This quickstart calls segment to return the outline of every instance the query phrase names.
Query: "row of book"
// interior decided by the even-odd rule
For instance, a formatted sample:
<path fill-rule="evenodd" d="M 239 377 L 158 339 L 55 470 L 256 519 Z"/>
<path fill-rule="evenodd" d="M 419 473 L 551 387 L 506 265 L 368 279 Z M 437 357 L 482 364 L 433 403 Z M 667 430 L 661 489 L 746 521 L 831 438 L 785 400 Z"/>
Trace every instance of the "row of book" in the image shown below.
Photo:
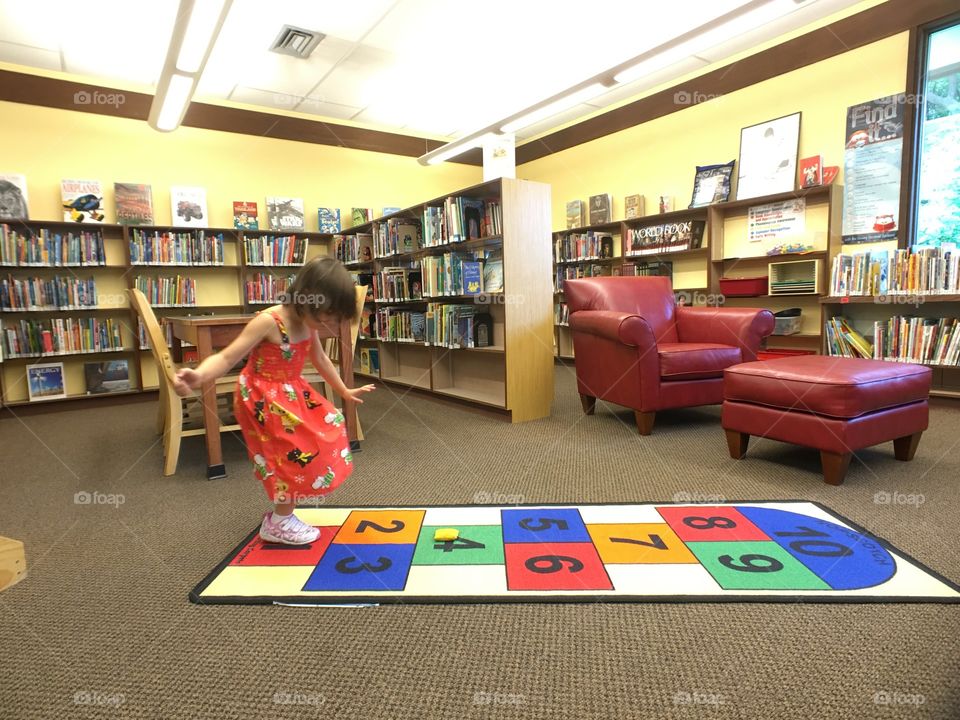
<path fill-rule="evenodd" d="M 28 229 L 24 232 L 13 228 L 6 224 L 0 224 L 0 265 L 9 266 L 57 266 L 106 265 L 102 234 L 98 232 L 77 231 L 61 232 L 44 229 L 36 231 Z"/>
<path fill-rule="evenodd" d="M 423 247 L 422 226 L 420 219 L 406 218 L 391 218 L 384 222 L 373 223 L 372 234 L 373 256 L 379 258 L 414 252 Z"/>
<path fill-rule="evenodd" d="M 503 291 L 503 274 L 502 251 L 497 249 L 477 254 L 449 252 L 442 255 L 425 257 L 421 262 L 423 283 L 423 296 L 432 297 L 467 295 L 477 295 L 485 293 L 498 293 Z"/>
<path fill-rule="evenodd" d="M 422 299 L 422 276 L 419 266 L 407 267 L 386 267 L 380 272 L 372 276 L 373 290 L 374 299 L 378 301 L 402 302 Z"/>
<path fill-rule="evenodd" d="M 294 235 L 280 236 L 265 235 L 258 237 L 244 237 L 244 257 L 247 265 L 271 266 L 284 265 L 301 265 L 305 263 L 308 247 L 308 239 L 303 237 L 298 238 Z"/>
<path fill-rule="evenodd" d="M 637 227 L 628 229 L 626 256 L 638 256 L 697 249 L 701 247 L 706 224 L 705 221 L 689 220 Z"/>
<path fill-rule="evenodd" d="M 424 210 L 423 229 L 423 247 L 432 247 L 487 237 L 502 235 L 502 209 L 499 201 L 486 201 L 477 198 L 455 197 L 447 197 L 442 207 L 428 206 Z"/>
<path fill-rule="evenodd" d="M 141 276 L 136 278 L 135 285 L 146 297 L 151 305 L 159 307 L 192 306 L 197 305 L 196 294 L 196 279 L 178 275 L 174 277 L 155 277 Z"/>
<path fill-rule="evenodd" d="M 134 228 L 130 241 L 130 255 L 131 263 L 137 265 L 224 265 L 223 239 L 223 234 L 209 234 L 202 230 L 196 230 L 192 232 L 164 232 L 158 231 L 146 232 Z"/>
<path fill-rule="evenodd" d="M 452 348 L 475 348 L 475 322 L 478 318 L 475 305 L 433 303 L 427 305 L 425 320 L 425 342 L 430 345 Z M 488 320 L 489 316 L 484 314 Z"/>
<path fill-rule="evenodd" d="M 334 241 L 335 257 L 341 262 L 345 264 L 367 263 L 373 260 L 373 235 L 362 233 L 348 235 L 334 235 Z"/>
<path fill-rule="evenodd" d="M 121 336 L 122 322 L 112 318 L 91 318 L 59 318 L 40 320 L 22 320 L 4 326 L 4 332 L 6 357 L 10 358 L 90 352 L 100 352 L 124 349 Z"/>
<path fill-rule="evenodd" d="M 565 326 L 569 324 L 569 306 L 565 303 L 559 303 L 554 305 L 554 321 L 556 325 L 563 325 Z"/>
<path fill-rule="evenodd" d="M 376 337 L 380 340 L 402 342 L 425 342 L 425 313 L 421 311 L 411 311 L 398 308 L 389 307 L 376 310 Z"/>
<path fill-rule="evenodd" d="M 268 273 L 257 273 L 248 278 L 245 284 L 245 295 L 247 302 L 254 304 L 271 304 L 276 303 L 279 295 L 287 290 L 295 277 L 295 275 L 290 275 L 286 277 L 278 277 Z"/>
<path fill-rule="evenodd" d="M 893 251 L 879 250 L 837 256 L 832 260 L 830 290 L 832 296 L 865 296 L 895 294 L 960 294 L 960 256 L 954 243 L 945 243 L 938 247 L 906 248 Z"/>
<path fill-rule="evenodd" d="M 15 278 L 9 275 L 0 281 L 0 309 L 16 311 L 31 310 L 64 310 L 96 307 L 98 302 L 95 279 L 55 276 L 51 278 Z"/>
<path fill-rule="evenodd" d="M 149 349 L 150 345 L 147 335 L 146 329 L 138 317 L 138 344 L 140 349 Z M 167 347 L 171 347 L 173 344 L 173 326 L 168 323 L 161 324 L 161 332 L 165 335 Z"/>
<path fill-rule="evenodd" d="M 573 233 L 556 237 L 554 244 L 554 262 L 560 262 L 589 260 L 613 258 L 614 239 L 611 235 L 589 231 L 585 233 Z"/>
<path fill-rule="evenodd" d="M 359 349 L 359 369 L 361 373 L 373 375 L 379 375 L 380 369 L 379 349 L 365 347 Z"/>
<path fill-rule="evenodd" d="M 607 266 L 599 264 L 591 264 L 587 265 L 580 265 L 560 266 L 556 267 L 554 293 L 564 292 L 564 281 L 568 279 L 579 279 L 585 277 L 596 277 L 610 275 L 611 269 Z"/>
<path fill-rule="evenodd" d="M 851 322 L 842 316 L 829 319 L 826 325 L 828 355 L 864 358 L 933 365 L 960 366 L 960 322 L 959 318 L 935 317 L 893 316 L 886 320 L 873 322 L 873 334 L 871 340 L 865 337 L 854 328 Z"/>

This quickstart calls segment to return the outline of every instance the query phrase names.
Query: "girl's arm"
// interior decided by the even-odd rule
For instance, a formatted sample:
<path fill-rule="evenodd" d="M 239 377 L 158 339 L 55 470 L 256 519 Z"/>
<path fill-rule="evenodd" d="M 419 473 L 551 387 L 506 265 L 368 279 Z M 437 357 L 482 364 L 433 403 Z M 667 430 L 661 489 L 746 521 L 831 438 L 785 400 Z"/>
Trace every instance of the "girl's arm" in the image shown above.
<path fill-rule="evenodd" d="M 221 377 L 263 340 L 274 325 L 273 319 L 266 313 L 262 313 L 251 320 L 237 337 L 223 350 L 207 358 L 195 369 L 183 368 L 178 371 L 173 389 L 181 396 L 189 395 L 191 391 L 199 388 L 203 382 L 211 381 Z"/>
<path fill-rule="evenodd" d="M 373 384 L 353 389 L 347 388 L 335 366 L 324 351 L 317 332 L 313 332 L 310 350 L 311 361 L 323 380 L 331 386 L 335 392 L 345 400 L 363 403 L 357 395 L 374 390 Z"/>

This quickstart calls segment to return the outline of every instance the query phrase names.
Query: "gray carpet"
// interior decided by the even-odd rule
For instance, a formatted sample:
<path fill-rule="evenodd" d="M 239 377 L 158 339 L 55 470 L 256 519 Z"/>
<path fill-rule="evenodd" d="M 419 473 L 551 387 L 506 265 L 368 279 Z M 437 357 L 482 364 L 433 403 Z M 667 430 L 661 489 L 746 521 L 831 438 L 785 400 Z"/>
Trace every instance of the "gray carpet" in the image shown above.
<path fill-rule="evenodd" d="M 154 402 L 0 419 L 0 534 L 26 541 L 30 576 L 0 595 L 0 718 L 252 718 L 297 717 L 378 718 L 838 718 L 960 718 L 960 605 L 637 604 L 388 606 L 362 609 L 309 609 L 191 605 L 186 594 L 258 521 L 266 503 L 237 436 L 225 436 L 226 480 L 205 481 L 201 439 L 186 440 L 177 476 L 161 477 L 161 450 L 153 435 Z M 330 500 L 337 504 L 440 504 L 503 496 L 525 502 L 615 502 L 713 496 L 734 500 L 791 498 L 820 501 L 948 577 L 960 582 L 960 493 L 960 408 L 937 406 L 913 464 L 897 463 L 890 445 L 861 452 L 841 488 L 822 484 L 816 452 L 755 439 L 745 461 L 729 460 L 716 408 L 661 413 L 653 436 L 641 439 L 632 427 L 632 413 L 601 404 L 595 417 L 582 417 L 570 368 L 558 367 L 554 414 L 547 420 L 518 425 L 416 395 L 380 388 L 361 410 L 368 435 L 354 475 Z M 123 495 L 119 505 L 76 504 L 77 492 Z M 875 503 L 877 492 L 923 495 L 922 505 Z"/>

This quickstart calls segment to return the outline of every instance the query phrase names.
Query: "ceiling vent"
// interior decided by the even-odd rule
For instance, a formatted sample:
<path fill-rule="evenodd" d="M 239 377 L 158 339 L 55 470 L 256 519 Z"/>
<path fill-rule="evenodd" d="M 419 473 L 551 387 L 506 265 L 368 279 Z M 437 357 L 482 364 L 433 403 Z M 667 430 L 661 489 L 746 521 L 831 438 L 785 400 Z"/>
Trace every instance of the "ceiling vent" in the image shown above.
<path fill-rule="evenodd" d="M 269 49 L 274 52 L 300 58 L 307 58 L 326 36 L 322 33 L 292 26 L 285 25 Z"/>

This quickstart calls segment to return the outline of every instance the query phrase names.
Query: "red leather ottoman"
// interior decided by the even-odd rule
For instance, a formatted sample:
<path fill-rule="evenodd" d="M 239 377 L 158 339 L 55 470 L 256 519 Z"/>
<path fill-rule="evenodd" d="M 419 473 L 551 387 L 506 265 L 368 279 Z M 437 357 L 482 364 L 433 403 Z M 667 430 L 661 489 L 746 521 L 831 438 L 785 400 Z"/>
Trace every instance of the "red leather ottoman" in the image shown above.
<path fill-rule="evenodd" d="M 912 461 L 923 431 L 928 427 L 928 400 L 932 371 L 926 366 L 872 360 L 810 355 L 740 364 L 724 370 L 724 401 L 722 407 L 722 425 L 726 432 L 730 456 L 738 460 L 745 455 L 750 435 L 754 435 L 820 449 L 824 481 L 835 486 L 842 483 L 854 451 L 892 440 L 897 460 Z"/>

